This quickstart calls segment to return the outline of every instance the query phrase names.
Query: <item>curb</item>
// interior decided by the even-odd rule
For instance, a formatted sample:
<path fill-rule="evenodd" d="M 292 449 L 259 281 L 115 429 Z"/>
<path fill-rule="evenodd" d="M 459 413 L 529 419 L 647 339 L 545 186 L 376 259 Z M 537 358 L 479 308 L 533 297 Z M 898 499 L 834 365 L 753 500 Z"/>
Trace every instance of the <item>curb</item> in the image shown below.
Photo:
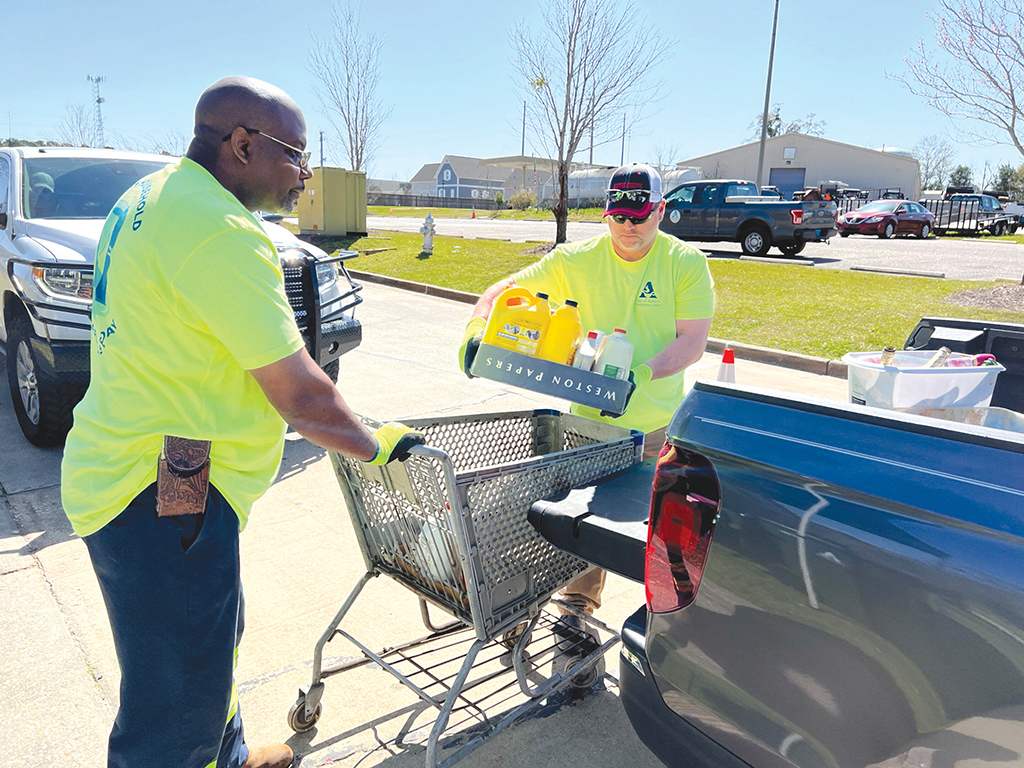
<path fill-rule="evenodd" d="M 908 270 L 855 265 L 851 265 L 848 270 L 855 271 L 861 271 L 896 275 L 931 278 L 945 279 L 945 273 L 941 272 Z"/>
<path fill-rule="evenodd" d="M 739 261 L 745 261 L 779 265 L 798 266 L 815 267 L 817 263 L 807 260 L 790 259 L 785 257 L 764 257 L 750 256 L 745 254 L 738 257 Z"/>
<path fill-rule="evenodd" d="M 769 348 L 730 342 L 725 340 L 709 337 L 706 350 L 715 353 L 721 353 L 727 344 L 733 348 L 737 358 L 750 361 L 790 368 L 810 373 L 847 379 L 847 365 L 842 361 L 790 352 Z M 349 269 L 349 273 L 353 278 L 432 296 L 474 305 L 479 298 L 478 294 Z"/>

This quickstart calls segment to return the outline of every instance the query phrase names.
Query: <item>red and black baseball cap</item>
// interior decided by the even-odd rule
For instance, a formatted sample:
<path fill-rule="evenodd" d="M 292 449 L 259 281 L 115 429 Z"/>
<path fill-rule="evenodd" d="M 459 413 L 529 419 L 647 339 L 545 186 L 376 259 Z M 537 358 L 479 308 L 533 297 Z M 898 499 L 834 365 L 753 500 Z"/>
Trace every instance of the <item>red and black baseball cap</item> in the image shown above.
<path fill-rule="evenodd" d="M 639 218 L 644 218 L 650 215 L 655 206 L 662 201 L 662 185 L 659 173 L 650 165 L 639 163 L 633 163 L 619 167 L 613 174 L 606 195 L 606 204 L 604 216 L 619 214 Z"/>

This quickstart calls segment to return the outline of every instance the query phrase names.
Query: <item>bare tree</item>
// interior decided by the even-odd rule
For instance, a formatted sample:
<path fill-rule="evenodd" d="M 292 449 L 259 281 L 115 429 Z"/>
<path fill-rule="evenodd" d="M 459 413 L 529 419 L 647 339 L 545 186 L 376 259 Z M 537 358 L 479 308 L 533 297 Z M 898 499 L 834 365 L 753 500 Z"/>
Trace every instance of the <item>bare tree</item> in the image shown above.
<path fill-rule="evenodd" d="M 361 32 L 358 8 L 349 3 L 332 5 L 331 26 L 322 36 L 313 31 L 307 69 L 319 80 L 317 91 L 323 113 L 329 120 L 340 119 L 338 131 L 351 169 L 366 171 L 371 164 L 380 139 L 380 128 L 390 115 L 393 108 L 384 106 L 377 96 L 380 73 L 380 58 L 384 43 L 383 36 Z"/>
<path fill-rule="evenodd" d="M 1011 144 L 1024 155 L 1024 42 L 1024 7 L 1019 0 L 940 0 L 938 14 L 932 18 L 936 26 L 935 48 L 928 47 L 920 40 L 914 52 L 905 57 L 909 73 L 895 77 L 913 93 L 954 121 L 965 119 L 994 127 L 1004 140 L 965 130 L 957 123 L 957 128 L 969 141 Z"/>
<path fill-rule="evenodd" d="M 766 135 L 770 138 L 787 133 L 798 133 L 820 137 L 824 136 L 826 122 L 821 120 L 815 120 L 816 115 L 811 113 L 803 120 L 784 122 L 781 116 L 781 104 L 777 103 L 769 109 Z M 752 132 L 751 140 L 759 139 L 761 134 L 761 127 L 763 116 L 759 114 L 756 118 L 748 127 Z"/>
<path fill-rule="evenodd" d="M 580 143 L 593 132 L 597 140 L 619 132 L 623 115 L 635 122 L 641 118 L 644 107 L 650 108 L 652 84 L 648 84 L 649 75 L 663 58 L 666 47 L 657 33 L 638 23 L 641 17 L 631 8 L 610 0 L 547 0 L 542 11 L 544 27 L 536 33 L 521 21 L 510 33 L 514 67 L 521 77 L 529 106 L 528 111 L 531 128 L 551 153 L 557 164 L 558 198 L 553 208 L 556 224 L 556 243 L 565 243 L 569 202 L 569 169 Z"/>
<path fill-rule="evenodd" d="M 944 187 L 949 177 L 953 167 L 955 150 L 948 140 L 939 135 L 933 135 L 922 138 L 910 153 L 919 162 L 921 189 L 938 189 Z"/>
<path fill-rule="evenodd" d="M 95 128 L 91 113 L 87 109 L 85 103 L 66 104 L 64 117 L 58 128 L 59 137 L 63 144 L 79 147 L 91 147 L 95 139 Z"/>
<path fill-rule="evenodd" d="M 660 143 L 654 147 L 650 164 L 660 172 L 664 172 L 670 170 L 674 170 L 682 155 L 678 144 L 665 145 Z"/>
<path fill-rule="evenodd" d="M 179 131 L 168 131 L 161 136 L 156 138 L 150 137 L 151 151 L 158 154 L 165 154 L 178 157 L 184 156 L 191 141 L 191 137 L 184 133 Z"/>

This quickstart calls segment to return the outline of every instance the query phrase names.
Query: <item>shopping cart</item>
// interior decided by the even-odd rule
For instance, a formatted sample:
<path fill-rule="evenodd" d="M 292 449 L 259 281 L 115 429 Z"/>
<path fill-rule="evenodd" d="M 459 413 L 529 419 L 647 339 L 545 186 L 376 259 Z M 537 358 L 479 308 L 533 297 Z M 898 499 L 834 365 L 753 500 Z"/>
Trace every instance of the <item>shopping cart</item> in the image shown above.
<path fill-rule="evenodd" d="M 553 659 L 561 645 L 554 639 L 538 651 L 532 636 L 554 638 L 555 622 L 542 608 L 558 590 L 590 569 L 588 562 L 554 548 L 527 521 L 528 507 L 538 499 L 555 497 L 638 462 L 643 452 L 643 433 L 550 410 L 535 410 L 404 421 L 424 434 L 427 445 L 414 447 L 408 460 L 377 467 L 332 453 L 331 457 L 365 562 L 366 570 L 314 647 L 312 684 L 303 688 L 287 719 L 295 732 L 309 731 L 320 717 L 326 677 L 373 661 L 439 711 L 427 742 L 426 766 L 436 767 L 438 743 L 457 701 L 479 680 L 467 685 L 467 679 L 483 647 L 497 647 L 510 657 L 519 689 L 528 701 L 487 726 L 487 736 L 475 738 L 440 765 L 448 766 L 553 694 L 592 673 L 601 656 L 619 640 L 616 632 L 591 616 L 583 618 L 610 636 L 570 669 L 538 679 L 538 659 L 546 653 Z M 432 635 L 377 653 L 339 626 L 369 579 L 385 573 L 417 594 L 422 620 Z M 470 628 L 475 639 L 457 652 L 464 656 L 456 674 L 444 676 L 409 657 L 408 650 Z M 330 669 L 323 668 L 324 645 L 340 634 L 363 654 L 362 660 Z M 440 628 L 431 620 L 428 602 L 458 620 Z"/>

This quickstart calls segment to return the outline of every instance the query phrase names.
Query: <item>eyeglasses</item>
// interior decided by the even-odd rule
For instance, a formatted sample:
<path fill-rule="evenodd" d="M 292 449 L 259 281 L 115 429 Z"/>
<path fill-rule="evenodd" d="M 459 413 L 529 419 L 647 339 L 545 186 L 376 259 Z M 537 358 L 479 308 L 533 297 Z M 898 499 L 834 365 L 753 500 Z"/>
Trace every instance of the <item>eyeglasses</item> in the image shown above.
<path fill-rule="evenodd" d="M 307 167 L 311 156 L 311 152 L 301 150 L 275 137 L 257 129 L 247 127 L 241 126 L 248 134 L 257 134 L 269 139 L 289 150 L 293 155 L 293 159 L 298 167 L 302 168 Z M 231 137 L 231 133 L 222 138 L 222 141 L 228 141 Z"/>
<path fill-rule="evenodd" d="M 609 189 L 607 192 L 607 199 L 612 202 L 618 202 L 625 199 L 635 202 L 647 203 L 651 198 L 652 194 L 649 190 L 633 189 Z M 655 201 L 660 200 L 660 195 Z"/>
<path fill-rule="evenodd" d="M 619 214 L 613 214 L 609 217 L 619 224 L 624 224 L 627 220 L 634 225 L 638 225 L 647 221 L 653 213 L 653 209 L 647 216 L 641 217 L 636 217 Z"/>

